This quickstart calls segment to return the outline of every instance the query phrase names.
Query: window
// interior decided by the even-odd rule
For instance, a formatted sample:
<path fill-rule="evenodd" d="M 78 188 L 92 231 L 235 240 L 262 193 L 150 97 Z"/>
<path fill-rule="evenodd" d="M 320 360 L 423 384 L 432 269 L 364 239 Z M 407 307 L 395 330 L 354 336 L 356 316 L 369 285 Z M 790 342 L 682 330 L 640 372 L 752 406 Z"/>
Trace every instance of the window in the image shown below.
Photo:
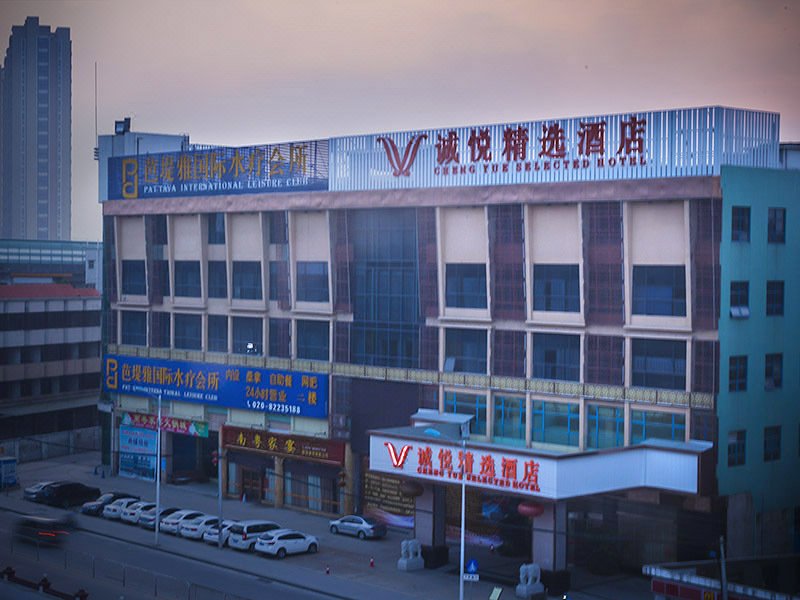
<path fill-rule="evenodd" d="M 784 314 L 784 281 L 774 280 L 776 281 L 767 281 L 766 294 L 766 312 L 767 316 L 780 316 Z"/>
<path fill-rule="evenodd" d="M 212 245 L 225 244 L 225 217 L 224 213 L 212 213 L 207 216 L 208 238 L 208 244 Z"/>
<path fill-rule="evenodd" d="M 747 387 L 747 356 L 731 356 L 729 360 L 729 391 L 733 392 L 742 391 L 746 391 Z"/>
<path fill-rule="evenodd" d="M 779 389 L 782 387 L 782 353 L 776 353 L 774 354 L 767 354 L 765 357 L 765 388 L 767 391 Z"/>
<path fill-rule="evenodd" d="M 447 307 L 462 308 L 487 308 L 486 267 L 484 263 L 471 263 L 469 264 L 446 264 L 446 281 L 445 302 Z"/>
<path fill-rule="evenodd" d="M 487 368 L 486 331 L 477 329 L 460 329 L 450 328 L 445 331 L 445 361 L 444 370 L 454 372 L 465 372 L 486 374 Z"/>
<path fill-rule="evenodd" d="M 147 313 L 138 311 L 121 311 L 121 324 L 122 328 L 121 337 L 121 343 L 125 345 L 147 346 Z"/>
<path fill-rule="evenodd" d="M 661 439 L 675 441 L 685 441 L 686 423 L 685 415 L 678 413 L 641 411 L 631 410 L 631 443 L 635 444 L 648 439 Z"/>
<path fill-rule="evenodd" d="M 326 262 L 318 261 L 320 262 L 297 262 L 296 267 L 297 272 L 296 291 L 298 301 L 319 302 L 329 302 L 328 275 L 328 266 Z M 272 294 L 272 280 L 270 283 L 270 290 Z"/>
<path fill-rule="evenodd" d="M 764 462 L 767 462 L 779 460 L 781 455 L 781 426 L 769 426 L 764 428 L 764 439 L 763 458 Z"/>
<path fill-rule="evenodd" d="M 174 314 L 174 346 L 176 349 L 199 350 L 202 348 L 202 319 L 200 315 L 184 314 Z"/>
<path fill-rule="evenodd" d="M 685 266 L 633 266 L 633 314 L 646 315 L 675 316 L 686 316 Z"/>
<path fill-rule="evenodd" d="M 290 358 L 290 333 L 291 321 L 288 319 L 278 319 L 270 318 L 268 322 L 269 332 L 269 347 L 268 352 L 269 356 L 286 358 Z"/>
<path fill-rule="evenodd" d="M 730 313 L 732 318 L 749 318 L 749 281 L 732 281 L 730 289 Z"/>
<path fill-rule="evenodd" d="M 768 243 L 783 244 L 785 243 L 785 208 L 768 208 Z"/>
<path fill-rule="evenodd" d="M 238 354 L 254 354 L 258 355 L 262 354 L 263 342 L 262 319 L 258 318 L 244 317 L 232 317 L 233 349 L 233 353 Z"/>
<path fill-rule="evenodd" d="M 166 215 L 155 215 L 148 217 L 151 219 L 153 236 L 153 244 L 158 245 L 166 245 L 168 242 L 168 236 L 167 219 Z"/>
<path fill-rule="evenodd" d="M 165 260 L 154 260 L 152 264 L 154 269 L 154 278 L 157 288 L 154 292 L 154 294 L 161 297 L 170 295 L 169 261 Z"/>
<path fill-rule="evenodd" d="M 297 358 L 304 359 L 325 361 L 329 361 L 329 325 L 328 321 L 305 320 L 297 320 Z"/>
<path fill-rule="evenodd" d="M 632 386 L 681 390 L 685 390 L 686 384 L 686 344 L 683 340 L 632 339 Z"/>
<path fill-rule="evenodd" d="M 624 338 L 615 336 L 585 335 L 585 382 L 623 386 L 625 373 Z"/>
<path fill-rule="evenodd" d="M 533 377 L 547 379 L 574 381 L 579 381 L 580 375 L 580 336 L 576 335 L 535 333 L 533 337 Z"/>
<path fill-rule="evenodd" d="M 545 311 L 580 312 L 580 300 L 579 269 L 578 265 L 536 264 L 533 267 L 534 291 L 534 310 Z"/>
<path fill-rule="evenodd" d="M 269 222 L 270 244 L 284 244 L 288 243 L 287 228 L 287 220 L 285 211 L 278 211 L 270 213 L 270 221 Z"/>
<path fill-rule="evenodd" d="M 224 353 L 228 351 L 228 317 L 224 315 L 208 315 L 208 351 L 213 352 L 222 352 Z"/>
<path fill-rule="evenodd" d="M 167 312 L 155 311 L 151 313 L 150 346 L 161 348 L 169 348 L 171 343 L 170 333 L 170 325 L 171 315 Z"/>
<path fill-rule="evenodd" d="M 750 242 L 750 207 L 733 206 L 732 209 L 732 241 L 737 242 Z"/>
<path fill-rule="evenodd" d="M 586 443 L 587 448 L 604 448 L 619 447 L 624 445 L 624 408 L 588 404 Z"/>
<path fill-rule="evenodd" d="M 486 427 L 487 417 L 486 396 L 480 395 L 451 392 L 445 392 L 444 405 L 445 412 L 450 412 L 460 414 L 473 415 L 474 419 L 470 423 L 470 433 L 474 435 L 486 435 L 487 431 Z"/>
<path fill-rule="evenodd" d="M 525 426 L 526 422 L 525 407 L 526 402 L 525 397 L 509 396 L 504 396 L 496 395 L 494 398 L 494 428 L 493 432 L 495 440 L 501 440 L 507 443 L 516 444 L 524 444 L 525 440 Z"/>
<path fill-rule="evenodd" d="M 744 430 L 734 431 L 728 433 L 728 467 L 745 465 L 746 453 L 746 431 Z"/>
<path fill-rule="evenodd" d="M 200 261 L 175 261 L 174 265 L 175 271 L 175 297 L 201 297 L 201 291 L 200 266 Z"/>
<path fill-rule="evenodd" d="M 534 400 L 532 406 L 532 439 L 535 442 L 579 447 L 579 433 L 580 411 L 578 404 L 572 403 L 546 402 Z"/>
<path fill-rule="evenodd" d="M 285 272 L 284 265 L 285 265 L 284 261 L 269 261 L 269 300 L 274 301 L 278 301 L 280 298 L 280 288 L 281 278 Z"/>
<path fill-rule="evenodd" d="M 261 272 L 260 262 L 256 261 L 235 261 L 233 264 L 233 298 L 239 299 L 262 300 Z"/>
<path fill-rule="evenodd" d="M 208 298 L 227 298 L 227 271 L 225 261 L 208 261 Z"/>
<path fill-rule="evenodd" d="M 145 264 L 145 260 L 122 260 L 122 293 L 128 295 L 146 295 L 146 287 Z"/>

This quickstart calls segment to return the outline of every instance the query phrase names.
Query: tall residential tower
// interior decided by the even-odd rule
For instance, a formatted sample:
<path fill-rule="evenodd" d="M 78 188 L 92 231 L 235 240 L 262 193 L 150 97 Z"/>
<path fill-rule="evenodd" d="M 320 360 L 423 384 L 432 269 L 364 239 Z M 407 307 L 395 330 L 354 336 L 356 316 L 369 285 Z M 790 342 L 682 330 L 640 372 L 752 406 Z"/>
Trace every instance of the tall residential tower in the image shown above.
<path fill-rule="evenodd" d="M 71 206 L 71 45 L 69 28 L 60 27 L 52 33 L 49 26 L 41 26 L 37 17 L 28 17 L 24 25 L 13 27 L 0 76 L 0 220 L 0 238 L 68 240 L 70 236 Z"/>

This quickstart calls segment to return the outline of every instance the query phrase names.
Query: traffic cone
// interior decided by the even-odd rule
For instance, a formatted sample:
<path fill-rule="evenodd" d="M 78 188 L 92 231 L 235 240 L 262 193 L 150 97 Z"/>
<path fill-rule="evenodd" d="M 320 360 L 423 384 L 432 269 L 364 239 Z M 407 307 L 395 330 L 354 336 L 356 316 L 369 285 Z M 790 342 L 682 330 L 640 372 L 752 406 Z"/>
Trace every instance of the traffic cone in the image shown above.
<path fill-rule="evenodd" d="M 326 575 L 330 575 L 330 569 L 329 565 L 326 565 L 325 572 Z"/>
<path fill-rule="evenodd" d="M 376 567 L 375 566 L 374 557 L 370 556 L 369 566 L 372 568 Z"/>

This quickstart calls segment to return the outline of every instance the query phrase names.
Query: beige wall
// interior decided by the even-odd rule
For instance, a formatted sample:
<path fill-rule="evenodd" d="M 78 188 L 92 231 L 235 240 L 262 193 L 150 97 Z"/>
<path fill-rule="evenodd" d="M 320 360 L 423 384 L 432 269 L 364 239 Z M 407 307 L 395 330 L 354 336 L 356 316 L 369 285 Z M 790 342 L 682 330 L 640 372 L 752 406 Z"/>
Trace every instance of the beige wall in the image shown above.
<path fill-rule="evenodd" d="M 580 225 L 579 204 L 565 205 L 530 206 L 527 215 L 527 227 L 530 252 L 529 258 L 531 263 L 556 264 L 580 264 L 582 257 L 582 238 Z"/>
<path fill-rule="evenodd" d="M 445 208 L 440 211 L 441 260 L 442 264 L 451 263 L 488 263 L 488 234 L 484 207 L 477 208 Z"/>
<path fill-rule="evenodd" d="M 261 226 L 261 215 L 256 213 L 247 213 L 243 214 L 229 214 L 225 217 L 231 220 L 231 225 L 228 231 L 231 235 L 225 240 L 231 249 L 231 259 L 236 260 L 260 261 L 262 257 L 262 250 L 263 246 Z"/>
<path fill-rule="evenodd" d="M 292 250 L 294 261 L 329 261 L 330 251 L 327 212 L 323 211 L 303 211 L 290 214 Z"/>
<path fill-rule="evenodd" d="M 145 259 L 145 240 L 144 217 L 126 217 L 118 219 L 116 226 L 116 234 L 118 247 L 121 259 L 130 260 Z"/>
<path fill-rule="evenodd" d="M 629 221 L 627 229 L 628 247 L 631 265 L 675 265 L 684 264 L 685 249 L 688 242 L 685 238 L 684 204 L 681 200 L 672 202 L 644 203 L 628 203 L 628 215 Z"/>
<path fill-rule="evenodd" d="M 199 260 L 202 252 L 202 242 L 204 238 L 201 234 L 200 221 L 200 215 L 176 215 L 171 218 L 171 234 L 170 239 L 173 256 L 175 260 Z"/>

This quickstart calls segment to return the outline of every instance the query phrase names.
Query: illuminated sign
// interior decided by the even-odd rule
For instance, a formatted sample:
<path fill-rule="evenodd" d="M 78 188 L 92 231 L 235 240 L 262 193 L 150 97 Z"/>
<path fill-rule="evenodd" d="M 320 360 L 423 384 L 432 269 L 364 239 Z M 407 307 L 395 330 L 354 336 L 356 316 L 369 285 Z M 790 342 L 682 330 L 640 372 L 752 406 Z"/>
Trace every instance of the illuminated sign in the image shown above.
<path fill-rule="evenodd" d="M 167 416 L 162 416 L 161 423 L 161 429 L 166 432 L 199 437 L 208 437 L 208 423 L 200 421 L 196 421 Z M 150 414 L 124 412 L 122 415 L 121 424 L 145 429 L 158 430 L 158 420 L 156 415 Z"/>
<path fill-rule="evenodd" d="M 108 200 L 121 200 L 208 195 L 328 190 L 328 140 L 318 140 L 284 144 L 234 148 L 222 147 L 208 149 L 108 158 Z"/>
<path fill-rule="evenodd" d="M 103 363 L 103 386 L 106 391 L 156 398 L 161 395 L 162 399 L 206 404 L 260 411 L 273 414 L 319 418 L 326 418 L 328 411 L 328 376 L 323 374 L 273 370 L 240 366 L 153 359 L 121 355 L 105 355 Z"/>
<path fill-rule="evenodd" d="M 455 444 L 431 443 L 408 439 L 399 440 L 372 434 L 370 441 L 370 470 L 398 475 L 403 475 L 446 483 L 461 483 L 463 477 L 468 486 L 540 496 L 551 497 L 555 490 L 555 476 L 552 461 L 548 459 L 509 451 L 480 448 L 467 446 L 466 450 Z"/>
<path fill-rule="evenodd" d="M 294 435 L 279 434 L 269 431 L 224 426 L 223 431 L 223 444 L 228 447 L 250 449 L 292 458 L 305 459 L 344 465 L 345 442 Z"/>

